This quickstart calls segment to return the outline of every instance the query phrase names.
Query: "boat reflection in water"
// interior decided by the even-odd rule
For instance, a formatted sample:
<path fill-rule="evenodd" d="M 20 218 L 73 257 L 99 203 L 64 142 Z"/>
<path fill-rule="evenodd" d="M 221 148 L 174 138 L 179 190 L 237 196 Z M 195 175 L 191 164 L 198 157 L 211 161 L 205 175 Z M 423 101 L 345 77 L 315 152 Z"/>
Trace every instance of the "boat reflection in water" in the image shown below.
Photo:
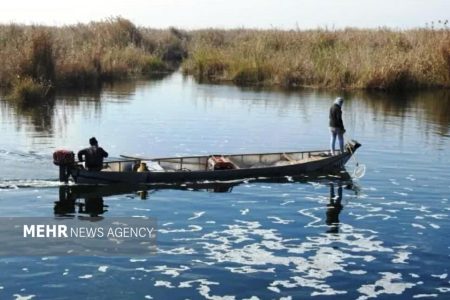
<path fill-rule="evenodd" d="M 133 195 L 132 198 L 138 198 L 142 200 L 147 200 L 151 194 L 159 190 L 170 189 L 211 192 L 216 193 L 227 193 L 232 192 L 233 188 L 243 183 L 248 183 L 248 180 L 241 181 L 223 182 L 194 183 L 178 185 L 131 185 L 127 184 L 107 185 L 65 185 L 59 187 L 59 201 L 56 201 L 54 207 L 54 213 L 57 218 L 76 218 L 80 220 L 95 222 L 103 219 L 102 215 L 108 211 L 108 205 L 105 204 L 104 197 L 119 195 Z M 343 208 L 342 199 L 343 188 L 357 192 L 358 188 L 353 182 L 351 176 L 346 172 L 341 172 L 336 175 L 298 177 L 296 178 L 288 177 L 252 180 L 251 182 L 278 183 L 280 184 L 296 182 L 299 183 L 309 183 L 313 182 L 328 185 L 329 187 L 329 201 L 326 206 L 326 215 L 325 222 L 328 227 L 327 233 L 339 233 L 339 216 Z"/>
<path fill-rule="evenodd" d="M 55 201 L 54 210 L 55 216 L 59 218 L 72 218 L 76 217 L 80 220 L 95 221 L 99 221 L 103 219 L 103 214 L 108 211 L 108 205 L 105 205 L 103 197 L 119 195 L 127 195 L 134 194 L 142 200 L 147 200 L 150 194 L 162 189 L 171 189 L 214 192 L 219 193 L 232 191 L 233 187 L 243 182 L 242 181 L 236 182 L 197 183 L 178 185 L 133 185 L 127 184 L 105 185 L 65 185 L 59 187 L 59 200 Z"/>
<path fill-rule="evenodd" d="M 103 219 L 101 215 L 108 211 L 108 206 L 104 204 L 103 196 L 102 192 L 91 188 L 91 191 L 87 190 L 87 186 L 82 188 L 74 186 L 61 186 L 59 189 L 59 201 L 56 201 L 54 207 L 54 212 L 55 216 L 63 218 L 66 217 L 73 217 L 77 216 L 79 220 L 99 221 Z"/>

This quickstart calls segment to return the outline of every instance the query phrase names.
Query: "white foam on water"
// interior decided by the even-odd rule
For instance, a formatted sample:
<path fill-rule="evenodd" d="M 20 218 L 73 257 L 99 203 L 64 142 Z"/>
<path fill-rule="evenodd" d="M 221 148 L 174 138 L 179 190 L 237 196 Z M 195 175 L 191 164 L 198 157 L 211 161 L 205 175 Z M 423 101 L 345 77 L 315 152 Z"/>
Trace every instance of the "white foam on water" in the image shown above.
<path fill-rule="evenodd" d="M 432 212 L 428 210 L 428 207 L 422 206 L 420 207 L 405 207 L 404 210 L 419 211 L 424 213 L 428 213 L 428 214 Z"/>
<path fill-rule="evenodd" d="M 377 188 L 373 187 L 365 187 L 363 188 L 362 189 L 362 190 L 367 191 L 377 191 Z"/>
<path fill-rule="evenodd" d="M 4 180 L 0 181 L 0 191 L 15 190 L 22 188 L 37 188 L 58 187 L 65 184 L 57 180 L 43 180 L 31 179 L 27 180 L 27 179 L 23 180 L 17 179 L 19 180 Z"/>
<path fill-rule="evenodd" d="M 79 276 L 78 277 L 78 278 L 83 279 L 89 279 L 93 278 L 93 275 L 91 274 L 87 274 Z"/>
<path fill-rule="evenodd" d="M 42 257 L 41 260 L 43 261 L 52 260 L 56 260 L 59 258 L 54 256 L 50 256 L 48 257 Z"/>
<path fill-rule="evenodd" d="M 196 283 L 203 285 L 219 285 L 219 283 L 217 282 L 211 282 L 205 279 L 199 279 L 195 280 L 185 281 L 179 283 L 178 288 L 189 288 L 193 287 L 193 284 Z"/>
<path fill-rule="evenodd" d="M 382 218 L 382 220 L 396 219 L 397 217 L 394 216 L 393 218 L 392 216 L 385 214 L 366 214 L 368 215 L 363 215 L 356 218 L 357 220 L 361 220 L 369 218 Z"/>
<path fill-rule="evenodd" d="M 196 289 L 200 292 L 198 293 L 206 299 L 215 300 L 233 300 L 236 298 L 233 296 L 227 296 L 229 295 L 223 296 L 219 296 L 211 295 L 209 294 L 211 290 L 208 285 L 201 285 Z"/>
<path fill-rule="evenodd" d="M 390 182 L 394 185 L 399 185 L 399 183 L 395 180 L 397 179 L 389 179 Z"/>
<path fill-rule="evenodd" d="M 424 215 L 427 217 L 439 220 L 447 220 L 449 217 L 449 215 L 445 214 L 434 214 L 430 215 Z"/>
<path fill-rule="evenodd" d="M 207 224 L 216 224 L 216 221 L 210 220 L 205 222 Z"/>
<path fill-rule="evenodd" d="M 329 295 L 333 295 L 346 294 L 346 291 L 336 290 L 321 281 L 315 279 L 305 278 L 297 276 L 290 277 L 291 280 L 277 280 L 271 283 L 271 287 L 275 287 L 280 286 L 286 288 L 307 287 L 315 289 L 317 291 L 312 292 L 310 296 Z"/>
<path fill-rule="evenodd" d="M 413 273 L 409 273 L 410 276 L 414 278 L 420 278 L 420 275 Z"/>
<path fill-rule="evenodd" d="M 174 288 L 176 287 L 172 285 L 171 282 L 166 281 L 162 281 L 158 280 L 157 282 L 156 280 L 154 286 L 157 287 Z"/>
<path fill-rule="evenodd" d="M 426 229 L 426 227 L 422 225 L 415 223 L 411 223 L 411 226 L 416 228 L 425 229 Z"/>
<path fill-rule="evenodd" d="M 209 286 L 212 285 L 219 285 L 219 283 L 206 280 L 207 279 L 198 279 L 194 280 L 181 282 L 179 283 L 178 288 L 189 288 L 193 287 L 193 284 L 198 284 L 197 290 L 201 296 L 202 296 L 206 299 L 219 300 L 233 300 L 236 298 L 233 296 L 226 295 L 224 296 L 210 295 L 211 290 Z"/>
<path fill-rule="evenodd" d="M 133 263 L 136 262 L 144 262 L 148 260 L 146 259 L 138 259 L 132 258 L 128 260 Z"/>
<path fill-rule="evenodd" d="M 170 230 L 166 229 L 158 229 L 158 233 L 164 233 L 162 234 L 171 233 L 181 233 L 192 232 L 201 231 L 203 228 L 201 226 L 195 225 L 188 225 L 188 229 L 183 228 L 181 229 L 174 229 Z"/>
<path fill-rule="evenodd" d="M 14 294 L 13 297 L 17 297 L 13 300 L 30 300 L 34 298 L 35 297 L 37 296 L 35 295 L 28 295 L 24 296 L 26 295 L 23 296 L 19 294 Z"/>
<path fill-rule="evenodd" d="M 370 207 L 366 210 L 369 212 L 378 212 L 383 210 L 383 208 L 379 207 Z"/>
<path fill-rule="evenodd" d="M 318 217 L 316 217 L 313 213 L 309 212 L 309 209 L 302 209 L 297 212 L 305 216 L 313 219 L 313 221 L 307 224 L 305 227 L 314 227 L 316 223 L 320 224 L 322 223 L 322 219 Z"/>
<path fill-rule="evenodd" d="M 347 291 L 337 290 L 328 284 L 326 279 L 342 272 L 354 275 L 368 274 L 364 269 L 365 264 L 375 261 L 376 257 L 375 253 L 385 252 L 390 254 L 393 263 L 406 263 L 411 252 L 406 251 L 410 246 L 398 246 L 393 249 L 387 247 L 378 238 L 377 231 L 358 229 L 346 224 L 341 224 L 339 235 L 322 234 L 304 237 L 300 239 L 284 239 L 279 231 L 273 228 L 267 228 L 257 221 L 234 220 L 233 224 L 225 225 L 212 232 L 202 232 L 201 236 L 190 237 L 184 238 L 203 248 L 204 261 L 192 260 L 192 262 L 210 265 L 221 263 L 229 264 L 223 268 L 232 273 L 246 274 L 259 273 L 277 273 L 277 280 L 271 283 L 267 288 L 275 293 L 281 293 L 283 288 L 310 287 L 312 296 L 343 294 Z M 359 299 L 366 299 L 383 294 L 401 294 L 405 290 L 416 284 L 401 281 L 401 274 L 387 273 L 380 273 L 383 277 L 374 283 L 361 286 L 358 290 L 362 294 Z M 186 288 L 197 284 L 200 295 L 208 299 L 234 299 L 234 296 L 217 296 L 211 295 L 210 283 L 195 281 L 187 281 L 179 284 L 178 288 Z M 297 212 L 311 219 L 307 226 L 324 227 L 323 222 L 324 207 L 304 209 Z M 179 276 L 181 267 L 164 269 L 156 267 L 147 271 L 157 272 L 174 277 Z M 194 249 L 186 248 L 164 249 L 162 254 L 195 254 Z M 192 227 L 179 229 L 165 228 L 165 233 L 174 232 L 193 232 Z M 278 221 L 289 221 L 276 216 L 267 216 L 274 224 Z M 276 272 L 277 266 L 289 268 L 290 273 Z M 390 202 L 390 205 L 412 205 L 404 201 Z M 172 283 L 168 282 L 164 283 L 159 282 L 159 286 L 173 287 Z M 371 207 L 372 212 L 380 211 L 380 207 Z M 378 217 L 392 217 L 381 213 Z M 264 222 L 265 226 L 270 226 L 269 222 Z M 304 254 L 308 257 L 302 257 L 297 254 Z M 328 200 L 327 196 L 323 197 L 323 201 Z M 333 248 L 337 243 L 340 248 Z M 314 201 L 319 201 L 315 196 Z"/>
<path fill-rule="evenodd" d="M 233 273 L 245 274 L 258 273 L 275 273 L 275 268 L 259 269 L 253 268 L 250 266 L 243 266 L 241 267 L 225 267 L 225 269 L 227 269 L 231 271 Z"/>
<path fill-rule="evenodd" d="M 411 181 L 416 181 L 416 178 L 415 180 L 414 175 L 409 175 L 405 178 Z"/>
<path fill-rule="evenodd" d="M 413 254 L 410 252 L 402 251 L 397 252 L 399 253 L 395 253 L 396 258 L 392 259 L 392 263 L 403 264 L 407 264 L 407 260 L 409 259 L 409 255 Z"/>
<path fill-rule="evenodd" d="M 439 296 L 436 294 L 418 294 L 413 296 L 414 299 L 423 298 L 435 298 Z"/>
<path fill-rule="evenodd" d="M 429 226 L 435 229 L 439 229 L 442 228 L 438 225 L 433 223 L 429 223 Z"/>
<path fill-rule="evenodd" d="M 146 269 L 142 267 L 138 268 L 135 270 L 140 271 L 148 273 L 153 272 L 157 272 L 162 274 L 171 276 L 172 278 L 177 277 L 183 272 L 189 270 L 190 268 L 186 266 L 182 265 L 178 268 L 173 267 L 169 267 L 165 265 L 160 265 L 162 266 L 155 266 L 154 268 L 150 269 Z"/>
<path fill-rule="evenodd" d="M 367 274 L 367 271 L 361 270 L 352 270 L 354 271 L 350 271 L 347 273 L 354 275 L 362 275 Z"/>
<path fill-rule="evenodd" d="M 203 211 L 199 212 L 194 212 L 194 216 L 187 219 L 189 220 L 193 220 L 199 218 L 206 213 L 204 212 L 206 211 Z"/>
<path fill-rule="evenodd" d="M 130 217 L 134 218 L 147 219 L 150 217 L 143 215 L 133 215 Z"/>
<path fill-rule="evenodd" d="M 145 295 L 144 299 L 153 299 L 153 297 L 149 295 Z"/>
<path fill-rule="evenodd" d="M 276 293 L 280 293 L 282 291 L 278 288 L 273 286 L 270 286 L 266 288 Z"/>
<path fill-rule="evenodd" d="M 411 203 L 404 201 L 390 201 L 392 202 L 387 202 L 379 203 L 383 205 L 390 206 L 397 205 L 402 207 L 411 205 Z"/>
<path fill-rule="evenodd" d="M 394 194 L 395 194 L 406 197 L 407 195 L 408 197 L 408 193 L 402 192 L 394 192 Z"/>
<path fill-rule="evenodd" d="M 289 200 L 287 201 L 286 201 L 280 204 L 282 206 L 284 206 L 291 203 L 295 203 L 295 201 Z"/>
<path fill-rule="evenodd" d="M 106 272 L 109 267 L 110 266 L 100 266 L 98 269 L 99 272 Z"/>
<path fill-rule="evenodd" d="M 266 218 L 273 220 L 272 223 L 277 224 L 283 224 L 285 225 L 295 222 L 294 220 L 290 220 L 282 219 L 278 217 L 274 216 L 269 216 Z"/>
<path fill-rule="evenodd" d="M 313 295 L 334 295 L 346 292 L 344 291 L 336 290 L 326 284 L 325 280 L 337 272 L 344 272 L 356 274 L 365 274 L 364 270 L 345 271 L 346 260 L 353 259 L 359 259 L 367 263 L 376 260 L 373 255 L 357 255 L 358 252 L 395 252 L 391 249 L 384 247 L 382 241 L 376 240 L 376 236 L 370 230 L 371 235 L 355 232 L 354 228 L 344 224 L 338 236 L 325 234 L 315 237 L 308 237 L 306 241 L 301 241 L 297 244 L 298 239 L 283 239 L 275 229 L 264 229 L 259 222 L 235 220 L 236 224 L 226 225 L 227 229 L 220 231 L 216 231 L 203 235 L 199 243 L 206 252 L 206 256 L 209 262 L 240 264 L 240 267 L 225 267 L 231 272 L 243 273 L 264 272 L 270 272 L 274 271 L 273 265 L 278 265 L 290 267 L 291 272 L 303 275 L 297 276 L 297 280 L 280 280 L 270 285 L 268 289 L 275 292 L 281 292 L 280 287 L 290 288 L 302 286 L 314 288 Z M 279 256 L 272 250 L 278 250 L 296 254 L 314 252 L 307 258 L 297 256 Z M 335 243 L 342 243 L 348 247 L 336 249 L 330 246 Z M 260 266 L 270 265 L 270 267 L 261 269 Z M 260 239 L 259 243 L 253 242 Z"/>
<path fill-rule="evenodd" d="M 175 224 L 173 222 L 169 222 L 167 223 L 162 224 L 162 226 L 166 227 L 167 226 Z"/>
<path fill-rule="evenodd" d="M 450 292 L 450 288 L 446 287 L 438 287 L 440 288 L 436 288 L 439 292 L 443 293 L 447 293 Z"/>
<path fill-rule="evenodd" d="M 247 212 L 251 211 L 247 208 L 245 209 L 241 209 L 240 211 L 241 215 L 245 215 L 249 213 Z"/>
<path fill-rule="evenodd" d="M 431 277 L 442 279 L 446 279 L 448 276 L 448 274 L 446 273 L 438 275 L 436 275 L 432 274 Z"/>
<path fill-rule="evenodd" d="M 400 282 L 402 279 L 401 273 L 381 272 L 382 278 L 378 280 L 373 284 L 362 285 L 358 290 L 362 295 L 356 299 L 359 300 L 365 300 L 371 298 L 375 298 L 382 294 L 390 294 L 401 295 L 406 289 L 411 288 L 416 285 L 412 283 Z"/>
<path fill-rule="evenodd" d="M 192 248 L 180 247 L 178 248 L 176 248 L 167 250 L 159 248 L 157 249 L 158 254 L 178 255 L 190 255 L 198 253 Z"/>
<path fill-rule="evenodd" d="M 402 249 L 404 250 L 410 248 L 416 249 L 417 248 L 416 246 L 406 245 L 402 245 L 400 246 L 396 246 L 392 248 L 398 249 Z"/>
<path fill-rule="evenodd" d="M 133 209 L 135 210 L 142 211 L 151 211 L 151 209 L 145 208 L 138 208 L 134 207 Z"/>

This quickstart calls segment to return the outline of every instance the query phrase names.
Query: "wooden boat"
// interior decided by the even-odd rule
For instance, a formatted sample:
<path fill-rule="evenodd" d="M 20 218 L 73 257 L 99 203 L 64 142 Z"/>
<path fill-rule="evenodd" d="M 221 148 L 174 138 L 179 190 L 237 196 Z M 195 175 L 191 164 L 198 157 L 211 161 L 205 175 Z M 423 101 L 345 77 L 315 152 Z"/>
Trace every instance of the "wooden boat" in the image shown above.
<path fill-rule="evenodd" d="M 79 163 L 60 164 L 60 180 L 67 182 L 70 177 L 78 184 L 115 184 L 119 183 L 138 184 L 172 184 L 188 182 L 211 181 L 225 181 L 241 179 L 262 178 L 273 178 L 287 176 L 307 175 L 313 173 L 330 172 L 342 168 L 361 145 L 353 140 L 346 144 L 344 152 L 331 156 L 328 150 L 268 153 L 220 155 L 191 156 L 181 157 L 155 158 L 149 159 L 136 157 L 124 156 L 124 159 L 105 162 L 104 167 L 101 171 L 88 171 Z M 144 171 L 145 166 L 140 163 L 146 163 L 148 170 Z"/>

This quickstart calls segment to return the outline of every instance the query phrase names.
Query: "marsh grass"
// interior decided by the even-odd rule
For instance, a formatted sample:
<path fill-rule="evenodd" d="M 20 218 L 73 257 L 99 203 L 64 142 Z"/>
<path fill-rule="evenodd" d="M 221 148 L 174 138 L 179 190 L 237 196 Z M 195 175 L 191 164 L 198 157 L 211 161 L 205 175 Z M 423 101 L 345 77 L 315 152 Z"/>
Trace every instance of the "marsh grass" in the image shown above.
<path fill-rule="evenodd" d="M 386 29 L 370 30 L 349 29 L 336 31 L 328 30 L 293 31 L 267 30 L 201 30 L 192 33 L 192 40 L 189 46 L 189 56 L 183 63 L 184 73 L 193 75 L 197 78 L 215 82 L 230 81 L 240 85 L 277 85 L 288 88 L 304 86 L 344 89 L 378 89 L 387 90 L 436 87 L 450 87 L 450 32 L 448 28 L 438 29 L 430 28 L 404 31 L 398 31 Z"/>
<path fill-rule="evenodd" d="M 203 81 L 218 82 L 231 82 L 237 85 L 278 86 L 285 88 L 311 87 L 341 89 L 375 89 L 387 90 L 427 88 L 450 88 L 450 31 L 446 26 L 440 29 L 430 28 L 402 31 L 385 29 L 369 30 L 348 29 L 342 30 L 330 30 L 322 29 L 302 31 L 262 30 L 237 29 L 233 30 L 207 29 L 188 32 L 173 28 L 162 30 L 138 27 L 121 16 L 98 22 L 59 27 L 29 26 L 16 24 L 0 25 L 0 85 L 10 89 L 12 95 L 29 98 L 49 88 L 85 88 L 98 87 L 103 81 L 112 81 L 138 76 L 152 76 L 173 71 L 181 64 L 183 72 Z"/>
<path fill-rule="evenodd" d="M 30 77 L 23 78 L 18 78 L 14 83 L 8 96 L 8 98 L 20 105 L 26 106 L 34 104 L 46 99 L 51 93 L 52 88 L 50 84 L 46 84 L 42 82 L 38 82 Z"/>
<path fill-rule="evenodd" d="M 50 87 L 62 87 L 85 88 L 96 87 L 102 82 L 138 76 L 150 76 L 156 73 L 172 72 L 186 55 L 187 33 L 176 29 L 160 30 L 154 30 L 136 27 L 131 21 L 118 17 L 98 22 L 59 27 L 29 26 L 16 24 L 0 25 L 0 85 L 10 89 L 12 97 L 25 97 L 27 102 L 31 98 L 40 94 L 40 90 L 46 90 Z"/>

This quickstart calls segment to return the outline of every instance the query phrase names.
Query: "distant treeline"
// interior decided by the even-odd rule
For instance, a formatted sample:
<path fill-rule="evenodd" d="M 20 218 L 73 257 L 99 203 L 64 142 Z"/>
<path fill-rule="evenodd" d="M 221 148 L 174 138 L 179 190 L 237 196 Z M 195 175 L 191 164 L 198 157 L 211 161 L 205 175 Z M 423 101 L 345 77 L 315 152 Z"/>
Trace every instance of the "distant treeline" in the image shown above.
<path fill-rule="evenodd" d="M 9 88 L 13 98 L 30 99 L 45 95 L 54 87 L 94 87 L 105 81 L 172 71 L 181 65 L 184 73 L 192 75 L 199 80 L 213 82 L 230 82 L 240 85 L 282 86 L 286 88 L 309 87 L 344 89 L 390 89 L 427 88 L 431 87 L 450 88 L 450 30 L 446 27 L 440 29 L 430 28 L 402 31 L 385 29 L 369 30 L 350 29 L 342 30 L 251 30 L 244 29 L 228 30 L 213 29 L 190 31 L 174 29 L 160 30 L 138 27 L 125 18 L 117 17 L 98 22 L 59 27 L 14 24 L 0 25 L 0 85 Z"/>

